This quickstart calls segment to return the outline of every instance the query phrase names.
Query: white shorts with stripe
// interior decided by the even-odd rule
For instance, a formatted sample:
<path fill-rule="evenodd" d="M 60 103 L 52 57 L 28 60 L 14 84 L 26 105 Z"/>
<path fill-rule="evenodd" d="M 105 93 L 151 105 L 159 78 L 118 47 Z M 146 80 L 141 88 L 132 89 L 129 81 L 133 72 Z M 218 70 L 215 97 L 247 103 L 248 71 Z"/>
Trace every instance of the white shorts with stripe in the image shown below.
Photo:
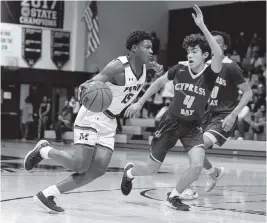
<path fill-rule="evenodd" d="M 84 144 L 94 146 L 98 145 L 109 148 L 113 151 L 114 149 L 114 144 L 117 125 L 116 118 L 112 119 L 107 116 L 101 112 L 98 113 L 94 113 L 88 110 L 83 106 L 82 106 L 79 111 L 74 124 L 74 144 Z"/>

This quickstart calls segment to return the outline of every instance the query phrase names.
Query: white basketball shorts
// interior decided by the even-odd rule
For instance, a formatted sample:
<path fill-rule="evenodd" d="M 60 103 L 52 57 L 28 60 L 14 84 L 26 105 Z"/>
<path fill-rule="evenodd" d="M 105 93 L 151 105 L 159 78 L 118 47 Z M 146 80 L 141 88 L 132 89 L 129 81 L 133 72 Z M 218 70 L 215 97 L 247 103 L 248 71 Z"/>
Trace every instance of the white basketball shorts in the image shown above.
<path fill-rule="evenodd" d="M 115 136 L 116 132 L 117 124 L 116 118 L 112 119 L 107 116 L 101 112 L 98 113 L 94 113 L 88 110 L 83 106 L 82 106 L 79 111 L 74 124 L 74 144 L 84 144 L 92 146 L 98 146 L 98 145 L 109 148 L 113 151 L 114 149 Z"/>

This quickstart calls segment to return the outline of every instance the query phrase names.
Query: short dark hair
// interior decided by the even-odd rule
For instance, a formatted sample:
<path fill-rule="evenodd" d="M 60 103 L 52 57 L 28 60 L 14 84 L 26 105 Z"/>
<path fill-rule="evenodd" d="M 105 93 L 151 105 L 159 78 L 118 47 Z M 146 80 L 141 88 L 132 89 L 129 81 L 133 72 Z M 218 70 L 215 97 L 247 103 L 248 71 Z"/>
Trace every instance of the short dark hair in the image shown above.
<path fill-rule="evenodd" d="M 135 31 L 130 34 L 127 39 L 126 44 L 126 48 L 130 51 L 133 45 L 135 45 L 139 43 L 144 40 L 150 40 L 152 41 L 151 35 L 147 32 L 146 31 L 138 30 L 139 31 Z"/>
<path fill-rule="evenodd" d="M 182 47 L 185 49 L 187 49 L 189 47 L 194 47 L 198 45 L 202 51 L 203 53 L 208 52 L 210 55 L 211 51 L 210 47 L 209 45 L 205 37 L 205 36 L 202 35 L 198 33 L 199 34 L 192 34 L 185 37 L 183 43 Z"/>
<path fill-rule="evenodd" d="M 222 36 L 224 40 L 224 44 L 227 45 L 227 49 L 226 51 L 230 50 L 231 48 L 231 39 L 229 34 L 225 32 L 219 31 L 213 31 L 210 33 L 214 36 L 218 36 L 216 35 Z"/>

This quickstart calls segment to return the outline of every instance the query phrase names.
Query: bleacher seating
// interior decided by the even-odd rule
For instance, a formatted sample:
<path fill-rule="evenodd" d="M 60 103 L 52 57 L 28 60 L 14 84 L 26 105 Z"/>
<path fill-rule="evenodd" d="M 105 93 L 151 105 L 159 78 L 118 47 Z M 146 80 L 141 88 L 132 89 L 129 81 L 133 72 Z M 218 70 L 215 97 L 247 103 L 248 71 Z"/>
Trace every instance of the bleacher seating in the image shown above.
<path fill-rule="evenodd" d="M 150 145 L 151 143 L 153 132 L 147 131 L 145 130 L 149 128 L 155 127 L 155 120 L 151 119 L 143 119 L 138 118 L 134 119 L 130 119 L 126 120 L 126 125 L 122 127 L 122 133 L 116 134 L 115 139 L 115 143 L 128 144 L 126 143 L 135 144 L 139 144 Z M 220 148 L 224 149 L 229 150 L 237 149 L 235 150 L 242 150 L 246 151 L 250 150 L 257 151 L 265 151 L 266 145 L 266 141 L 260 141 L 254 142 L 256 141 L 242 140 L 229 140 Z M 46 139 L 55 140 L 55 130 L 46 130 L 44 135 Z M 73 132 L 65 132 L 63 135 L 63 140 L 69 141 L 73 141 Z M 181 141 L 178 141 L 175 147 L 182 147 Z M 142 139 L 138 138 L 133 140 L 132 136 L 142 136 Z M 219 146 L 215 145 L 214 148 L 219 148 Z"/>

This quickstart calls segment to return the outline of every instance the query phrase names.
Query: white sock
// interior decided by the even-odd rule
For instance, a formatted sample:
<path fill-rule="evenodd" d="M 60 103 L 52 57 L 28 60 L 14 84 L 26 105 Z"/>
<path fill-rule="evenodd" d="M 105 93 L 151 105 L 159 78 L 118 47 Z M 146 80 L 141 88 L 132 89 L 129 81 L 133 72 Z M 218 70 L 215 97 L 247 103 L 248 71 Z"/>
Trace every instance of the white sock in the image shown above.
<path fill-rule="evenodd" d="M 42 158 L 45 159 L 50 159 L 48 156 L 49 151 L 53 149 L 52 147 L 48 146 L 41 148 L 40 153 Z"/>
<path fill-rule="evenodd" d="M 54 186 L 51 186 L 42 191 L 45 197 L 53 196 L 56 197 L 60 195 L 61 194 L 56 185 L 52 185 Z"/>
<path fill-rule="evenodd" d="M 174 188 L 171 193 L 169 197 L 171 198 L 175 196 L 178 196 L 178 198 L 181 194 L 175 189 L 177 188 Z"/>
<path fill-rule="evenodd" d="M 127 176 L 127 178 L 131 179 L 135 178 L 134 177 L 131 172 L 132 168 L 130 169 L 126 172 Z"/>

